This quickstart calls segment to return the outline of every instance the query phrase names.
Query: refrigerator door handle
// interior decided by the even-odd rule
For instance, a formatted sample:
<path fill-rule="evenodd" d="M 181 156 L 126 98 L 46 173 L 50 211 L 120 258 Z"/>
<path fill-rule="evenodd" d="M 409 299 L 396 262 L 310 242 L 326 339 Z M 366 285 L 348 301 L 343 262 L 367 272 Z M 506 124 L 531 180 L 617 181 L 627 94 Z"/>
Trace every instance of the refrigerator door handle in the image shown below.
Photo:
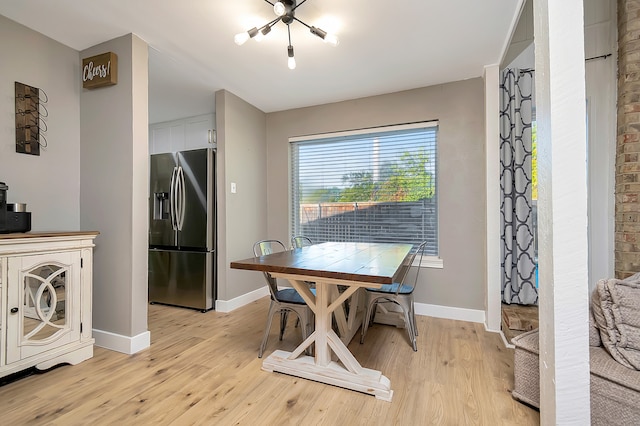
<path fill-rule="evenodd" d="M 186 202 L 185 185 L 183 168 L 180 166 L 177 173 L 178 178 L 179 196 L 179 202 L 178 200 L 179 207 L 177 210 L 178 214 L 177 223 L 177 227 L 181 232 L 184 222 L 185 213 L 186 207 Z"/>
<path fill-rule="evenodd" d="M 170 187 L 169 202 L 170 200 L 170 216 L 172 229 L 176 232 L 177 228 L 176 199 L 177 182 L 176 181 L 177 167 L 174 167 L 172 173 Z"/>

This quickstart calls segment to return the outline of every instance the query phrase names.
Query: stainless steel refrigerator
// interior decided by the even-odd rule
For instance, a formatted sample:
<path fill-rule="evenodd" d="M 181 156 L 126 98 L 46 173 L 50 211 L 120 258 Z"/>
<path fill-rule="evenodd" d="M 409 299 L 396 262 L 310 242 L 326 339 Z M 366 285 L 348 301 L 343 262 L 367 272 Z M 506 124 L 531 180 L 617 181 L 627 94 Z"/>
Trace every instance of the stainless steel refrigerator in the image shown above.
<path fill-rule="evenodd" d="M 197 309 L 204 311 L 212 309 L 216 296 L 216 256 L 215 149 L 200 149 L 194 150 L 152 155 L 150 159 L 150 212 L 149 235 L 149 302 L 160 303 Z"/>

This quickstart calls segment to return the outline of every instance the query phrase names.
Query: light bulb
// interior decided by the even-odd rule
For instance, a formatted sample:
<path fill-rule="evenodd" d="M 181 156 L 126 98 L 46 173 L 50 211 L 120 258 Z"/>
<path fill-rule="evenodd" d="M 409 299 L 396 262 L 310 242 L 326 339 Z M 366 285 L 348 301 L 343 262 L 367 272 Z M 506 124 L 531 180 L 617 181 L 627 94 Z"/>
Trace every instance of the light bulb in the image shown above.
<path fill-rule="evenodd" d="M 335 47 L 339 44 L 339 40 L 337 36 L 334 34 L 330 34 L 321 29 L 311 25 L 310 29 L 311 33 L 322 39 L 324 42 L 329 44 Z"/>
<path fill-rule="evenodd" d="M 335 47 L 339 44 L 339 40 L 337 36 L 333 34 L 329 34 L 329 33 L 323 38 L 324 42 L 329 44 Z"/>
<path fill-rule="evenodd" d="M 235 35 L 234 40 L 237 45 L 243 45 L 250 37 L 249 33 L 247 32 L 243 32 Z"/>
<path fill-rule="evenodd" d="M 289 45 L 287 49 L 288 49 L 288 68 L 292 70 L 296 68 L 296 63 L 294 55 L 294 50 L 292 45 Z"/>
<path fill-rule="evenodd" d="M 252 28 L 246 32 L 237 34 L 234 38 L 234 40 L 237 45 L 241 45 L 245 43 L 249 38 L 253 38 L 254 37 L 259 33 L 258 29 L 256 27 Z"/>
<path fill-rule="evenodd" d="M 275 3 L 273 8 L 274 12 L 277 16 L 282 16 L 285 14 L 286 10 L 286 9 L 283 3 L 279 1 Z"/>

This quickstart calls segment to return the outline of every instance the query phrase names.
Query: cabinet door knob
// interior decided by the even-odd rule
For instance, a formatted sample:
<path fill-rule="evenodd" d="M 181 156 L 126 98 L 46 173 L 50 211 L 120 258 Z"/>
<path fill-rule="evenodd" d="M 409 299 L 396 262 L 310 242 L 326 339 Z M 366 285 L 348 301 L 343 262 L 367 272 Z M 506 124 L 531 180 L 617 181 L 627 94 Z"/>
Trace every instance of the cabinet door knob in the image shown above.
<path fill-rule="evenodd" d="M 14 314 L 18 312 L 20 310 L 16 307 L 13 308 L 9 311 Z"/>

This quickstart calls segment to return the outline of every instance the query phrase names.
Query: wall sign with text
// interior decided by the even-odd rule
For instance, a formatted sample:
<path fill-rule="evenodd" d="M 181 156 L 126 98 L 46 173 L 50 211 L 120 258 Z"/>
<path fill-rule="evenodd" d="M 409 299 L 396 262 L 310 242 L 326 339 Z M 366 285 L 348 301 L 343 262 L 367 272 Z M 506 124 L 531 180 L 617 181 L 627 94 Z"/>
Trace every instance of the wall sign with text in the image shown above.
<path fill-rule="evenodd" d="M 90 89 L 117 84 L 117 55 L 111 51 L 106 53 L 83 59 L 82 64 L 82 74 L 83 88 Z"/>

